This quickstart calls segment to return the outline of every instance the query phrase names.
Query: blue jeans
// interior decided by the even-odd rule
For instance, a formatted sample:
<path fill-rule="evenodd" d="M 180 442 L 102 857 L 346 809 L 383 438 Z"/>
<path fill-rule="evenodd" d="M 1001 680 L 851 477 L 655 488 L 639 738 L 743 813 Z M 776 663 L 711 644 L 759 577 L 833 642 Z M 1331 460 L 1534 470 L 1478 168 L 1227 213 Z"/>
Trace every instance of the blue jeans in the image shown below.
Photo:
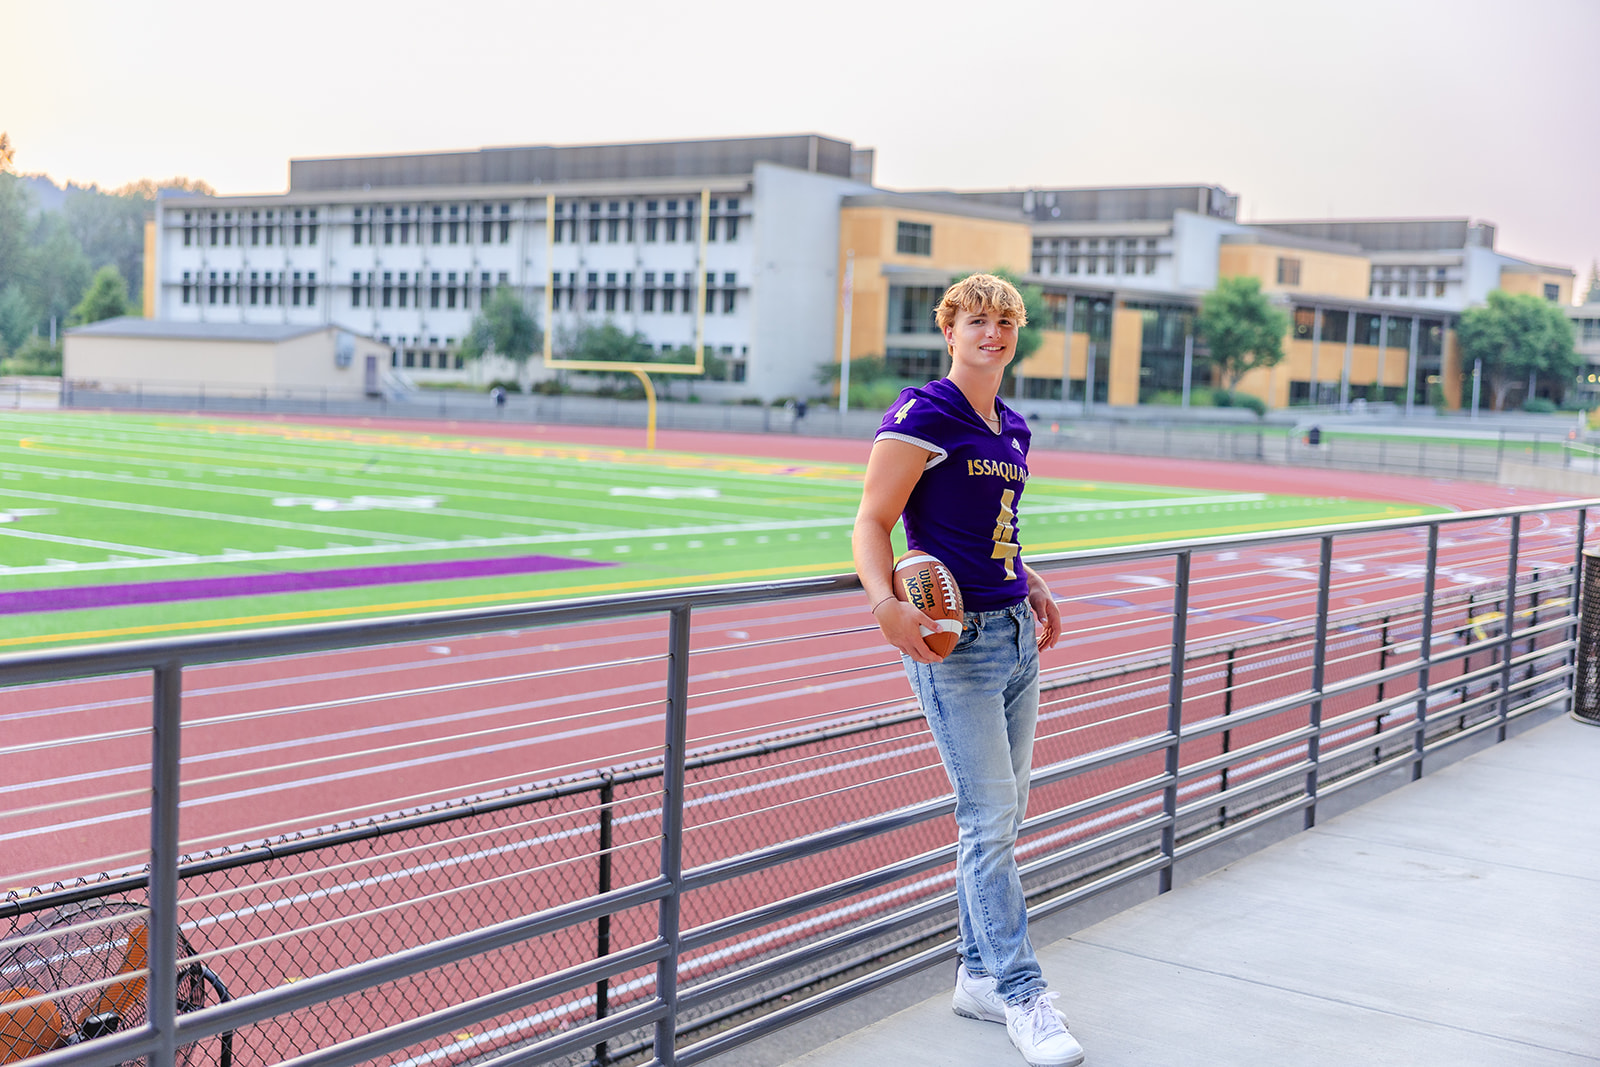
<path fill-rule="evenodd" d="M 1025 815 L 1038 706 L 1038 656 L 1033 615 L 1025 600 L 1006 609 L 968 614 L 954 651 L 940 664 L 922 664 L 902 656 L 905 670 L 923 710 L 955 794 L 958 835 L 957 885 L 961 955 L 970 974 L 995 976 L 1001 997 L 1015 1005 L 1047 988 L 1027 932 L 1026 905 L 1013 853 L 1017 834 Z"/>

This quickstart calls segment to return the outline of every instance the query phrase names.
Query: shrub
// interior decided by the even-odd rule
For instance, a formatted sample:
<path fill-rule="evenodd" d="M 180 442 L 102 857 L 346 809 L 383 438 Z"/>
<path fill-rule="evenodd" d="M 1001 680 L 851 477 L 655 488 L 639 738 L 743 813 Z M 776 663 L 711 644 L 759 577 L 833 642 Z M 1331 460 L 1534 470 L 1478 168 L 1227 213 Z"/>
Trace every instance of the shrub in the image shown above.
<path fill-rule="evenodd" d="M 522 393 L 522 387 L 519 382 L 512 380 L 501 380 L 497 379 L 490 382 L 485 388 L 485 392 L 491 392 L 496 388 L 502 388 L 507 394 Z"/>
<path fill-rule="evenodd" d="M 1522 405 L 1522 410 L 1527 413 L 1544 414 L 1552 414 L 1558 410 L 1556 404 L 1548 399 L 1540 397 L 1534 397 L 1526 400 Z"/>
<path fill-rule="evenodd" d="M 44 337 L 32 336 L 23 342 L 11 356 L 0 361 L 0 374 L 17 375 L 50 376 L 59 377 L 62 373 L 62 349 L 59 344 L 52 346 Z"/>
<path fill-rule="evenodd" d="M 1237 407 L 1252 411 L 1258 418 L 1265 416 L 1267 409 L 1265 402 L 1253 395 L 1218 389 L 1212 391 L 1212 404 L 1218 408 Z"/>

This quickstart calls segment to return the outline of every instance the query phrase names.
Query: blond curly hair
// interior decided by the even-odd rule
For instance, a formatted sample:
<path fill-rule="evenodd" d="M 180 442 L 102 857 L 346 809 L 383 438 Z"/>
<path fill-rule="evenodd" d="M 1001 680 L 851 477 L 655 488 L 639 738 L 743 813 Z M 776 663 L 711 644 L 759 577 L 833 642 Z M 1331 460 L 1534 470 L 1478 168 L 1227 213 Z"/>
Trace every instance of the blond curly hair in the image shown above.
<path fill-rule="evenodd" d="M 950 286 L 945 293 L 935 313 L 936 324 L 941 331 L 953 325 L 958 315 L 964 312 L 988 311 L 1012 318 L 1019 329 L 1028 323 L 1023 298 L 1015 286 L 1003 278 L 987 273 L 975 273 Z"/>

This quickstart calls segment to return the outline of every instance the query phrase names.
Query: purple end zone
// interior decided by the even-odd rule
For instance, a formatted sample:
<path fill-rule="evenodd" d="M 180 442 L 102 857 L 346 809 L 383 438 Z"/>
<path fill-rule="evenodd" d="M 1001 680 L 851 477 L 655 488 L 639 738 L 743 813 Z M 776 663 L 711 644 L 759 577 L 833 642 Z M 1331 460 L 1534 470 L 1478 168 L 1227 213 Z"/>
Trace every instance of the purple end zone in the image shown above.
<path fill-rule="evenodd" d="M 604 567 L 610 564 L 539 555 L 397 564 L 383 566 L 187 579 L 170 581 L 25 590 L 0 593 L 0 614 L 17 614 L 147 604 L 188 600 L 302 592 L 380 585 L 477 578 Z"/>

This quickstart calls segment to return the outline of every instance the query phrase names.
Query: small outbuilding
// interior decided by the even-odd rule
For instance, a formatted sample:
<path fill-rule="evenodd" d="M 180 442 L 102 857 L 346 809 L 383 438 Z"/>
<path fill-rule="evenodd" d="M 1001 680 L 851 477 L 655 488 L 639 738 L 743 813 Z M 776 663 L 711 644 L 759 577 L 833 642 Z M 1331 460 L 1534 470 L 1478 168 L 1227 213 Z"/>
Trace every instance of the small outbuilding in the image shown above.
<path fill-rule="evenodd" d="M 218 395 L 307 394 L 370 396 L 383 393 L 391 362 L 391 346 L 335 325 L 177 322 L 120 317 L 66 330 L 64 338 L 63 377 L 70 386 L 105 392 L 170 392 Z"/>

